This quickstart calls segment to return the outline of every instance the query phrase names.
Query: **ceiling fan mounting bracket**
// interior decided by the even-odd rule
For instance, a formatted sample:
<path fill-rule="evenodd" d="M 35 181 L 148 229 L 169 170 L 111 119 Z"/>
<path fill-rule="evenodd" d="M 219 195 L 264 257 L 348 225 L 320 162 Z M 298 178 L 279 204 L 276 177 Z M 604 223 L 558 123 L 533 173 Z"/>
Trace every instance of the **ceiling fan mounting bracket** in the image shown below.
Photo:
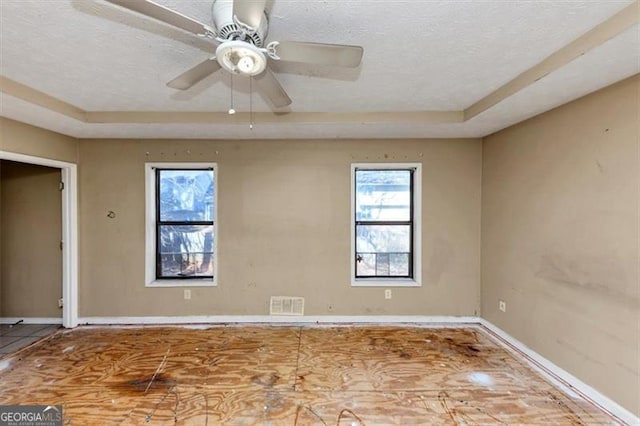
<path fill-rule="evenodd" d="M 249 25 L 244 23 L 245 22 L 240 21 L 236 15 L 233 15 L 233 22 L 235 23 L 239 30 L 245 37 L 246 38 L 250 39 L 249 37 L 254 35 L 255 33 L 256 35 L 257 30 Z"/>
<path fill-rule="evenodd" d="M 210 39 L 216 39 L 218 38 L 216 32 L 211 28 L 206 27 L 204 33 L 198 34 L 198 36 L 203 38 Z"/>
<path fill-rule="evenodd" d="M 217 33 L 217 40 L 230 41 L 236 41 L 234 40 L 244 41 L 252 44 L 259 48 L 262 47 L 266 39 L 268 31 L 268 21 L 266 14 L 262 13 L 262 17 L 256 27 L 248 24 L 236 16 L 234 12 L 234 0 L 214 0 L 212 7 L 212 14 L 214 26 Z"/>
<path fill-rule="evenodd" d="M 279 42 L 277 41 L 271 41 L 266 47 L 266 52 L 269 57 L 275 60 L 279 60 L 282 59 L 278 56 L 276 51 L 279 44 Z"/>

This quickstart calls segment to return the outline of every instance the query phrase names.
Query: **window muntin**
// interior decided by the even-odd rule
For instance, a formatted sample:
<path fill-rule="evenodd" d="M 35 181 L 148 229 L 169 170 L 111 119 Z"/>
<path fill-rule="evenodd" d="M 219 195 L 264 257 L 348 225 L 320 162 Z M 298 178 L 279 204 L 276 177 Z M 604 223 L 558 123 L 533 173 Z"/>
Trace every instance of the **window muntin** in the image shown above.
<path fill-rule="evenodd" d="M 214 278 L 215 216 L 215 178 L 213 169 L 195 169 L 155 168 L 156 210 L 156 275 L 157 280 L 177 279 Z"/>
<path fill-rule="evenodd" d="M 413 186 L 414 168 L 395 169 L 355 168 L 355 258 L 355 279 L 378 278 L 414 278 L 413 264 L 414 204 Z"/>

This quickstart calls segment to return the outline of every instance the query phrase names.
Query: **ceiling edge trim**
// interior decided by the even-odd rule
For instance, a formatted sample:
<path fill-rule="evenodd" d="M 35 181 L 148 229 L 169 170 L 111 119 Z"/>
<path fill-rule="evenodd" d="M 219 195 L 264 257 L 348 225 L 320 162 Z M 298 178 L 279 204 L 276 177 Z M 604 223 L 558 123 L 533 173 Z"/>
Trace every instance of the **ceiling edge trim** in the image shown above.
<path fill-rule="evenodd" d="M 364 123 L 389 123 L 412 122 L 447 123 L 454 123 L 463 122 L 463 111 L 437 111 L 375 112 L 297 112 L 285 113 L 261 112 L 239 112 L 233 115 L 223 112 L 203 112 L 189 111 L 181 112 L 159 111 L 101 111 L 97 112 L 87 112 L 87 123 L 186 123 L 245 124 L 250 122 L 263 124 L 270 123 Z"/>
<path fill-rule="evenodd" d="M 87 111 L 35 89 L 0 75 L 0 92 L 39 106 L 85 123 L 94 124 L 136 123 L 140 124 L 157 123 L 197 123 L 220 124 L 247 124 L 251 119 L 255 123 L 362 123 L 398 123 L 402 122 L 459 123 L 463 121 L 464 116 L 462 111 L 408 111 L 348 112 L 291 112 L 287 113 L 267 112 L 241 112 L 231 115 L 226 112 L 178 111 Z"/>
<path fill-rule="evenodd" d="M 0 75 L 0 92 L 4 93 L 50 110 L 75 119 L 82 122 L 86 122 L 87 118 L 86 111 L 54 97 L 8 78 Z"/>
<path fill-rule="evenodd" d="M 640 1 L 636 0 L 631 4 L 570 43 L 552 54 L 536 65 L 520 74 L 512 80 L 497 89 L 464 110 L 464 121 L 469 120 L 556 70 L 569 63 L 593 49 L 620 34 L 640 21 Z"/>

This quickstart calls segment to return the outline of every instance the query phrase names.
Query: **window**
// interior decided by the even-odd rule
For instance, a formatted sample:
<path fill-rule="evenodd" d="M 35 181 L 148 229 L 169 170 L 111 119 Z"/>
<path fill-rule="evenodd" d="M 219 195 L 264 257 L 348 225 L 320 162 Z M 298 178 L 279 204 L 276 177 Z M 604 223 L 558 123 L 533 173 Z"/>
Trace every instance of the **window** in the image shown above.
<path fill-rule="evenodd" d="M 147 185 L 147 273 L 146 282 L 148 286 L 163 286 L 182 285 L 186 286 L 215 285 L 217 228 L 216 207 L 216 187 L 215 164 L 173 163 L 146 163 Z"/>
<path fill-rule="evenodd" d="M 420 285 L 420 164 L 353 164 L 352 169 L 352 284 L 364 286 L 413 286 Z"/>

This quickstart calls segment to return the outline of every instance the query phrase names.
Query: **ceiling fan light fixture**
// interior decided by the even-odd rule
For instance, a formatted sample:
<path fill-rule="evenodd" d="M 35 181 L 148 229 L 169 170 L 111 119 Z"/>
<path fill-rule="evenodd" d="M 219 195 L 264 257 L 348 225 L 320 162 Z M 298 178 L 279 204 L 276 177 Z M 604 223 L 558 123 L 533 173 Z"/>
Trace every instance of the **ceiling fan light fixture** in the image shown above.
<path fill-rule="evenodd" d="M 216 51 L 216 57 L 221 67 L 230 72 L 237 75 L 250 76 L 254 76 L 260 74 L 265 70 L 267 63 L 267 59 L 264 54 L 259 48 L 248 42 L 237 40 L 225 42 L 219 45 Z"/>

